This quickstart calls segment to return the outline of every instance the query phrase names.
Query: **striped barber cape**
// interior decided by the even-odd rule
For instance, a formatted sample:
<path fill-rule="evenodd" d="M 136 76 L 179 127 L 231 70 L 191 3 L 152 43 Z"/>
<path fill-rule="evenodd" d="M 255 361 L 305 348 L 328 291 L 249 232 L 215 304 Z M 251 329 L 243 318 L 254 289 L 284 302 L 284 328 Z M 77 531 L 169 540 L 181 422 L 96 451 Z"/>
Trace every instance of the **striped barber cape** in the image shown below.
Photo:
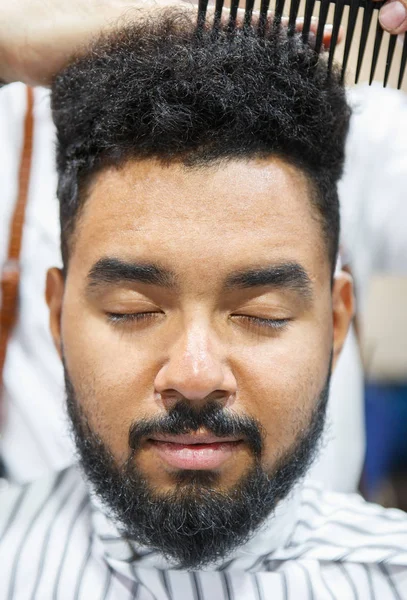
<path fill-rule="evenodd" d="M 0 600 L 313 600 L 391 600 L 407 600 L 407 514 L 395 509 L 387 509 L 367 503 L 359 496 L 326 492 L 317 484 L 298 486 L 278 508 L 256 535 L 223 563 L 199 572 L 181 571 L 172 566 L 157 552 L 135 546 L 124 539 L 92 493 L 75 466 L 23 487 L 14 486 L 4 482 L 0 494 Z"/>

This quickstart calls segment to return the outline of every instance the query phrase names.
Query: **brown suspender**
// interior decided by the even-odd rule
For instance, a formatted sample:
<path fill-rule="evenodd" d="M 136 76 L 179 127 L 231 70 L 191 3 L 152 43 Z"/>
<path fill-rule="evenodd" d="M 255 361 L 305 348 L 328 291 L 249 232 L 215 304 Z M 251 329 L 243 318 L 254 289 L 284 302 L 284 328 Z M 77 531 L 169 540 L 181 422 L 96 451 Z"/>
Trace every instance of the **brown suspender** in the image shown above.
<path fill-rule="evenodd" d="M 27 107 L 24 128 L 24 139 L 19 172 L 19 183 L 17 200 L 11 224 L 8 256 L 3 266 L 1 277 L 0 337 L 0 402 L 3 388 L 3 375 L 8 343 L 17 320 L 18 312 L 18 297 L 20 277 L 20 257 L 27 200 L 29 187 L 32 153 L 34 121 L 33 115 L 34 95 L 33 89 L 27 87 Z"/>

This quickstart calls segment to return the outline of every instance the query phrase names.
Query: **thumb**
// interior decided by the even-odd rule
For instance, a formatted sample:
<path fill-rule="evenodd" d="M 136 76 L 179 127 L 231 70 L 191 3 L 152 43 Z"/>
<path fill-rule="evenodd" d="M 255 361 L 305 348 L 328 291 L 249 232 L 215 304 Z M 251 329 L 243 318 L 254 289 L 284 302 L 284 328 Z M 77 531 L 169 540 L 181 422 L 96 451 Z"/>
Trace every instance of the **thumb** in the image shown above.
<path fill-rule="evenodd" d="M 380 23 L 385 30 L 392 34 L 401 34 L 407 31 L 407 0 L 390 0 L 380 9 L 379 18 Z"/>

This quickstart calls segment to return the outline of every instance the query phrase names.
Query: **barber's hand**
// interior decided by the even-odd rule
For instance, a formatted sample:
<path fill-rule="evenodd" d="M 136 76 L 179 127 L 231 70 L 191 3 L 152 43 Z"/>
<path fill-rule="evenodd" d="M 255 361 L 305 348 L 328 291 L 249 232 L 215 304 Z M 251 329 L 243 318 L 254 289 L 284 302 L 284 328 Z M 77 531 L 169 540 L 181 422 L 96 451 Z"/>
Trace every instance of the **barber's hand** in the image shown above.
<path fill-rule="evenodd" d="M 389 0 L 380 10 L 379 15 L 379 19 L 382 26 L 385 30 L 392 34 L 401 34 L 407 31 L 407 0 Z"/>
<path fill-rule="evenodd" d="M 141 10 L 174 4 L 176 0 L 0 0 L 0 79 L 6 82 L 21 81 L 31 85 L 48 85 L 54 75 L 66 65 L 74 53 L 86 45 L 101 32 L 114 28 L 120 19 L 124 21 L 136 19 Z M 177 4 L 183 3 L 179 0 Z"/>
<path fill-rule="evenodd" d="M 74 55 L 87 46 L 90 41 L 100 33 L 136 19 L 141 14 L 158 10 L 164 6 L 179 5 L 187 6 L 196 11 L 193 0 L 189 0 L 185 3 L 179 0 L 0 0 L 0 79 L 6 82 L 21 81 L 30 85 L 49 85 L 54 75 L 64 67 Z M 329 27 L 325 30 L 324 41 L 325 48 L 329 46 L 331 31 Z M 317 23 L 314 19 L 310 30 L 316 32 Z M 301 30 L 302 24 L 299 20 L 297 28 Z"/>
<path fill-rule="evenodd" d="M 330 46 L 332 34 L 332 24 L 327 24 L 324 29 L 323 38 L 322 42 L 325 50 L 328 50 Z M 318 20 L 316 17 L 312 17 L 310 28 L 310 45 L 312 46 L 313 43 L 311 35 L 317 36 Z M 344 33 L 343 27 L 341 26 L 338 33 L 337 44 L 339 44 L 343 41 Z M 297 21 L 297 30 L 302 31 L 303 19 L 299 18 Z"/>

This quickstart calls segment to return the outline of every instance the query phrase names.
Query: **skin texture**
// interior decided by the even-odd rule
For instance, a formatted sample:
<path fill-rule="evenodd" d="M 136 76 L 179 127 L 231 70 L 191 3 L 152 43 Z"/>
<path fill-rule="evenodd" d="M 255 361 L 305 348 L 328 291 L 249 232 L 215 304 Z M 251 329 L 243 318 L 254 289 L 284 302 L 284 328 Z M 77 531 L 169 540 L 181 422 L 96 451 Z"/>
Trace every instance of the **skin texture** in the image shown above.
<path fill-rule="evenodd" d="M 0 77 L 6 82 L 21 81 L 30 85 L 49 85 L 57 72 L 64 68 L 74 55 L 82 52 L 94 37 L 138 18 L 140 11 L 151 13 L 158 8 L 183 3 L 169 0 L 69 0 L 16 0 L 12 2 L 1 0 L 0 5 Z"/>
<path fill-rule="evenodd" d="M 175 163 L 165 166 L 153 160 L 128 162 L 123 168 L 101 171 L 93 181 L 76 229 L 66 282 L 58 269 L 48 271 L 47 292 L 52 334 L 59 353 L 63 347 L 66 366 L 84 415 L 121 466 L 129 456 L 128 433 L 132 422 L 165 414 L 180 399 L 199 407 L 213 399 L 238 414 L 256 419 L 266 432 L 262 467 L 270 471 L 307 426 L 328 374 L 332 348 L 334 365 L 344 341 L 353 310 L 352 280 L 345 272 L 337 276 L 332 289 L 329 263 L 320 226 L 310 201 L 308 184 L 301 171 L 273 157 L 267 160 L 234 161 L 194 170 Z M 98 260 L 108 257 L 139 263 L 153 263 L 174 273 L 177 285 L 173 289 L 142 283 L 106 284 L 88 289 L 87 275 Z M 299 263 L 310 278 L 310 294 L 304 298 L 295 290 L 267 286 L 248 289 L 225 289 L 225 279 L 233 273 L 285 263 Z M 173 473 L 147 442 L 134 457 L 140 470 L 158 493 L 174 489 Z M 252 464 L 253 458 L 244 443 L 218 470 L 219 489 L 232 489 Z M 110 322 L 107 313 L 131 314 L 153 312 L 145 321 Z M 290 320 L 278 329 L 252 321 L 251 317 Z"/>
<path fill-rule="evenodd" d="M 390 0 L 380 9 L 379 18 L 380 23 L 385 30 L 392 34 L 404 34 L 407 30 L 407 0 Z M 378 1 L 380 0 L 373 0 Z"/>

